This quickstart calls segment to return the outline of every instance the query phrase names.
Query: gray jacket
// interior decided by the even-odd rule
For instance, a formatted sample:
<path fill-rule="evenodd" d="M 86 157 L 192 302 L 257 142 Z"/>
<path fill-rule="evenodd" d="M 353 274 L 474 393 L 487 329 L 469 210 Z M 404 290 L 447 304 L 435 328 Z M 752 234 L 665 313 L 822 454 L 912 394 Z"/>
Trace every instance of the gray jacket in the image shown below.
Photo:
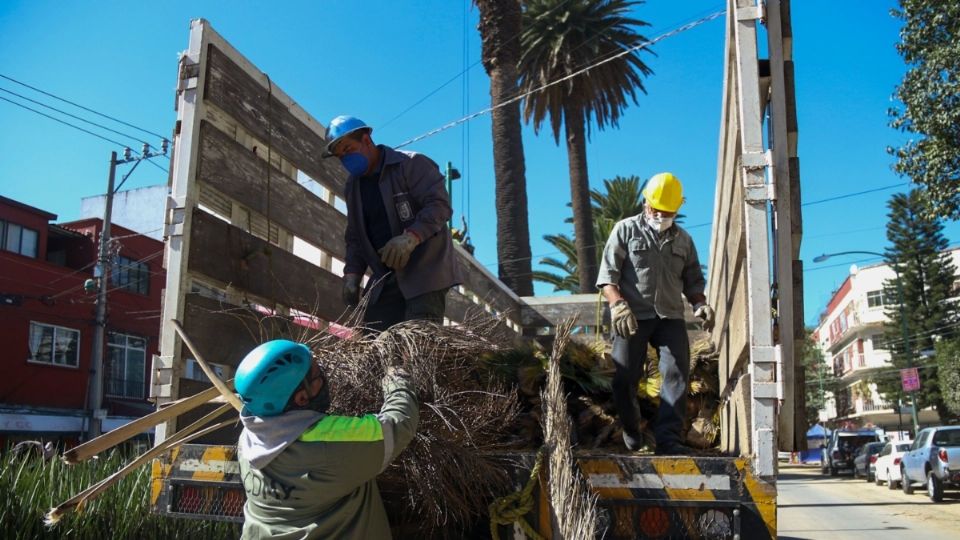
<path fill-rule="evenodd" d="M 239 441 L 238 462 L 247 499 L 244 508 L 245 519 L 242 536 L 243 540 L 364 539 L 389 539 L 391 535 L 387 516 L 375 479 L 413 440 L 419 419 L 419 412 L 412 382 L 400 377 L 386 377 L 383 382 L 384 403 L 379 414 L 356 417 L 324 415 L 311 411 L 291 411 L 276 417 L 241 416 L 244 428 Z"/>
<path fill-rule="evenodd" d="M 641 214 L 622 220 L 615 225 L 605 246 L 597 280 L 598 289 L 608 284 L 616 285 L 638 319 L 651 319 L 657 317 L 673 319 L 684 319 L 681 293 L 694 305 L 705 300 L 704 294 L 705 282 L 693 241 L 689 234 L 676 224 L 659 235 L 647 225 Z"/>
<path fill-rule="evenodd" d="M 404 268 L 395 272 L 398 286 L 406 299 L 451 287 L 462 281 L 447 222 L 453 213 L 445 186 L 445 179 L 435 162 L 422 154 L 398 151 L 379 144 L 384 162 L 379 183 L 392 234 L 396 236 L 408 230 L 416 234 L 421 240 Z M 368 268 L 372 270 L 371 285 L 392 270 L 381 263 L 380 258 L 369 239 L 365 226 L 358 177 L 350 176 L 345 185 L 345 197 L 347 208 L 347 226 L 345 234 L 346 254 L 344 272 L 363 274 Z M 370 296 L 373 301 L 380 295 L 378 287 Z"/>

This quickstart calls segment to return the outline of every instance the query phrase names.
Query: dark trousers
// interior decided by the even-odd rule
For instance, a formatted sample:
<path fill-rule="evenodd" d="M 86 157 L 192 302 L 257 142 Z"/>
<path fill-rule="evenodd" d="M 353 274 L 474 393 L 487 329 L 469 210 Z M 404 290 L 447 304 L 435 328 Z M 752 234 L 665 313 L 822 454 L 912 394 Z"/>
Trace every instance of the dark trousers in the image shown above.
<path fill-rule="evenodd" d="M 445 300 L 448 288 L 405 299 L 394 277 L 390 276 L 385 281 L 380 295 L 376 301 L 368 305 L 364 317 L 364 325 L 369 329 L 377 332 L 381 332 L 398 323 L 411 320 L 425 320 L 442 324 L 445 310 Z"/>
<path fill-rule="evenodd" d="M 638 437 L 641 417 L 637 397 L 638 383 L 645 371 L 648 343 L 658 350 L 660 358 L 659 368 L 662 378 L 660 393 L 660 404 L 654 428 L 654 433 L 658 448 L 668 448 L 681 442 L 681 435 L 685 415 L 690 356 L 685 321 L 677 319 L 639 319 L 637 332 L 628 339 L 614 336 L 612 355 L 616 369 L 613 381 L 613 391 L 614 403 L 626 433 Z"/>

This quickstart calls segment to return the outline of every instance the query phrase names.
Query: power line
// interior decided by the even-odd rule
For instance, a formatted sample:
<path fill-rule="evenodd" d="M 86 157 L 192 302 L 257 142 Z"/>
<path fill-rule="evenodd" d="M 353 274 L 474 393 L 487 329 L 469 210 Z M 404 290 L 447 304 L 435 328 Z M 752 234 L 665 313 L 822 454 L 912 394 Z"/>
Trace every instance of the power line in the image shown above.
<path fill-rule="evenodd" d="M 115 134 L 120 135 L 150 146 L 150 143 L 132 135 L 112 129 L 108 127 L 88 120 L 81 117 L 46 104 L 28 97 L 0 87 L 0 91 L 7 93 L 54 111 L 88 124 L 108 131 Z"/>
<path fill-rule="evenodd" d="M 616 54 L 587 66 L 579 70 L 558 79 L 535 88 L 502 102 L 448 123 L 440 127 L 408 140 L 394 147 L 398 149 L 433 136 L 468 121 L 498 109 L 512 104 L 530 95 L 561 83 L 583 74 L 601 65 L 649 46 L 680 33 L 687 31 L 707 22 L 711 21 L 725 14 L 725 9 L 711 14 L 667 32 L 651 40 L 645 41 L 635 46 L 624 49 Z"/>
<path fill-rule="evenodd" d="M 114 117 L 84 106 L 51 93 L 0 73 L 0 77 L 40 93 L 100 116 L 124 125 L 138 130 L 161 139 L 165 139 L 167 137 L 129 123 Z"/>
<path fill-rule="evenodd" d="M 129 146 L 119 142 L 108 138 L 73 124 L 44 113 L 43 112 L 0 96 L 0 100 L 6 101 L 19 107 L 23 108 L 40 115 L 88 134 L 123 148 L 127 148 Z"/>
<path fill-rule="evenodd" d="M 908 185 L 910 182 L 902 182 L 900 183 L 886 186 L 838 196 L 802 203 L 801 206 L 807 206 L 824 203 L 847 198 L 871 193 L 891 189 Z"/>

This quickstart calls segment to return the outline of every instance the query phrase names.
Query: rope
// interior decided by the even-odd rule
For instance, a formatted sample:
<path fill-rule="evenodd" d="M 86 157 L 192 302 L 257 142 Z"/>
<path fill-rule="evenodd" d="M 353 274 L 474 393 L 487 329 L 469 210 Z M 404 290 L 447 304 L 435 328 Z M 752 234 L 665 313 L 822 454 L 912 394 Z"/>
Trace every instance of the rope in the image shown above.
<path fill-rule="evenodd" d="M 495 540 L 500 540 L 498 526 L 505 525 L 518 524 L 525 534 L 533 540 L 544 540 L 543 536 L 536 532 L 524 517 L 532 511 L 535 503 L 532 492 L 537 484 L 545 450 L 541 447 L 537 454 L 536 460 L 526 484 L 521 490 L 496 500 L 489 507 L 491 536 Z"/>

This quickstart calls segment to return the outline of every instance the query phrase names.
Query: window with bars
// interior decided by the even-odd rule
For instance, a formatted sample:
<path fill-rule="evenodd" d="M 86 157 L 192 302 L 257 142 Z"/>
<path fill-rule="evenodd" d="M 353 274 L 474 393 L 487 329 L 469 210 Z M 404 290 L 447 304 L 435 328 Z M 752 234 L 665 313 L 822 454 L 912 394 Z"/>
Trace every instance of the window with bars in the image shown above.
<path fill-rule="evenodd" d="M 145 263 L 133 260 L 127 257 L 119 256 L 111 270 L 111 282 L 113 286 L 121 288 L 128 291 L 146 295 L 149 293 L 149 287 L 150 275 L 149 266 Z"/>
<path fill-rule="evenodd" d="M 77 367 L 79 362 L 79 348 L 80 334 L 79 330 L 31 321 L 29 331 L 28 343 L 30 356 L 28 360 L 32 362 L 72 367 Z"/>
<path fill-rule="evenodd" d="M 38 240 L 39 236 L 37 231 L 12 222 L 0 220 L 0 246 L 3 250 L 8 251 L 32 258 L 37 258 L 38 254 Z"/>
<path fill-rule="evenodd" d="M 111 332 L 108 336 L 108 359 L 106 365 L 105 394 L 111 396 L 140 399 L 145 398 L 145 378 L 146 340 L 141 337 Z"/>

